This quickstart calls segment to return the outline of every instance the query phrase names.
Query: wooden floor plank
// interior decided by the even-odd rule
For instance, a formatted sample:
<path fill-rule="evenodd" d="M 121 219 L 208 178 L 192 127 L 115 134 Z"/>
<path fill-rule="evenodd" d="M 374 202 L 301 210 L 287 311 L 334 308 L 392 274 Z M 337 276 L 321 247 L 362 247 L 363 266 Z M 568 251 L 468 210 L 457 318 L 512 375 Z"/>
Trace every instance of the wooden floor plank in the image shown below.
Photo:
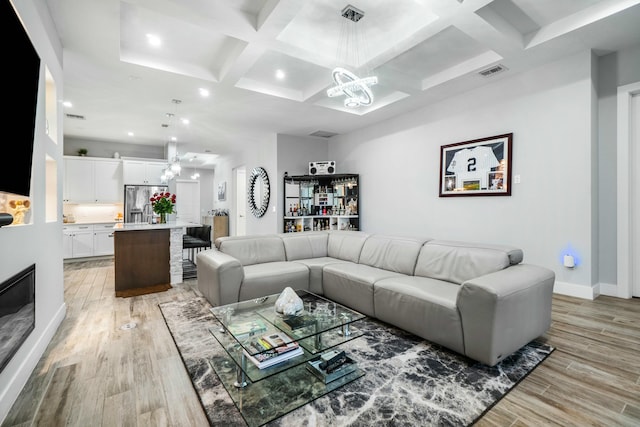
<path fill-rule="evenodd" d="M 115 298 L 113 259 L 103 259 L 64 264 L 66 316 L 4 422 L 2 427 L 67 425 L 72 426 L 207 426 L 207 420 L 158 307 L 161 302 L 187 299 L 197 295 L 196 280 L 190 279 L 163 292 L 129 298 Z M 554 294 L 551 327 L 542 339 L 557 348 L 546 360 L 480 419 L 475 426 L 640 426 L 640 300 L 598 296 L 594 301 Z M 132 329 L 121 328 L 130 322 L 136 325 Z"/>

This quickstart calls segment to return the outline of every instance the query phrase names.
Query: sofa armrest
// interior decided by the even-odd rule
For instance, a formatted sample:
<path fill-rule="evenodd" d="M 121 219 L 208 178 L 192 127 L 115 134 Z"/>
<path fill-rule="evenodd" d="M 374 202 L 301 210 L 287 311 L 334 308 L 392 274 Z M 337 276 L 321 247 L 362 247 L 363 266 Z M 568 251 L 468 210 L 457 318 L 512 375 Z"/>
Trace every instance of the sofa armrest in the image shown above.
<path fill-rule="evenodd" d="M 198 253 L 196 258 L 197 272 L 197 284 L 198 288 L 209 302 L 214 306 L 219 306 L 228 304 L 238 302 L 240 288 L 241 284 L 244 279 L 244 270 L 240 261 L 235 258 L 216 249 L 210 249 Z"/>
<path fill-rule="evenodd" d="M 462 322 L 466 356 L 492 366 L 534 339 L 544 334 L 550 328 L 553 287 L 556 273 L 546 268 L 527 264 L 518 264 L 499 271 L 466 281 L 462 285 L 457 297 L 457 304 Z"/>

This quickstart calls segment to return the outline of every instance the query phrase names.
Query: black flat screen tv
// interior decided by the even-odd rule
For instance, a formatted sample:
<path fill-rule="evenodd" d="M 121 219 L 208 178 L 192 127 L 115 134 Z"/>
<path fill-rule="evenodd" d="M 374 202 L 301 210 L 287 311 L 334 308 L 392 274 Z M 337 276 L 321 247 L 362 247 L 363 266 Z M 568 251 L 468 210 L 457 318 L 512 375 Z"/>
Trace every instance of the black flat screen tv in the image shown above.
<path fill-rule="evenodd" d="M 0 191 L 30 197 L 35 127 L 40 70 L 40 58 L 11 2 L 7 0 L 0 0 L 0 26 L 4 31 L 4 59 L 2 69 L 3 80 L 7 87 L 12 87 L 17 95 L 8 100 L 8 114 L 5 118 L 5 130 L 10 137 L 4 141 L 3 147 L 5 158 L 13 167 L 0 168 Z"/>

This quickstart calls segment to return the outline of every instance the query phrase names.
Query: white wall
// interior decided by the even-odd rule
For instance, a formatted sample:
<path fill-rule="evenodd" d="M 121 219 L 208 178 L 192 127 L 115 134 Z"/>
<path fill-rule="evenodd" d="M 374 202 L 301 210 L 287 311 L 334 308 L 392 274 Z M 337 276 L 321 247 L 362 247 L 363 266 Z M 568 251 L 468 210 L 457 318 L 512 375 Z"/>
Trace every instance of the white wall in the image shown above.
<path fill-rule="evenodd" d="M 361 229 L 367 232 L 418 235 L 437 238 L 508 244 L 523 248 L 526 262 L 546 266 L 556 272 L 558 285 L 555 289 L 588 297 L 592 295 L 592 266 L 595 249 L 592 245 L 592 142 L 592 110 L 591 53 L 585 52 L 512 77 L 362 130 L 329 139 L 329 157 L 340 162 L 341 168 L 360 174 L 360 190 L 362 207 Z M 512 197 L 438 197 L 440 146 L 510 132 L 514 133 L 512 174 L 521 176 L 521 184 L 512 184 Z M 575 249 L 581 265 L 572 271 L 562 267 L 559 259 L 568 245 Z"/>
<path fill-rule="evenodd" d="M 9 411 L 65 315 L 62 249 L 62 175 L 63 171 L 62 148 L 62 115 L 58 114 L 56 127 L 58 144 L 54 143 L 45 133 L 45 64 L 55 81 L 58 99 L 63 100 L 62 49 L 44 2 L 31 2 L 21 1 L 14 4 L 41 59 L 41 67 L 33 158 L 31 198 L 32 206 L 32 224 L 0 228 L 0 282 L 5 280 L 32 264 L 36 263 L 36 328 L 0 374 L 0 421 L 4 420 Z M 46 222 L 46 192 L 53 189 L 47 189 L 45 159 L 47 155 L 56 165 L 57 175 L 55 192 L 60 196 L 56 202 L 57 221 Z"/>
<path fill-rule="evenodd" d="M 308 163 L 311 161 L 334 160 L 328 158 L 328 142 L 326 138 L 310 137 L 303 137 L 280 134 L 277 137 L 277 160 L 278 170 L 277 177 L 281 189 L 283 184 L 285 171 L 289 176 L 298 175 L 305 175 L 309 173 Z M 279 219 L 277 232 L 284 232 L 284 227 L 282 219 L 284 214 L 284 191 L 277 192 L 277 215 Z M 337 173 L 344 173 L 346 172 L 342 167 L 340 162 L 336 162 Z"/>
<path fill-rule="evenodd" d="M 235 183 L 233 175 L 233 169 L 244 165 L 246 169 L 247 185 L 253 168 L 262 167 L 266 170 L 270 183 L 270 202 L 266 213 L 260 219 L 253 216 L 247 204 L 246 235 L 275 233 L 280 222 L 275 209 L 277 202 L 277 196 L 280 191 L 281 184 L 278 178 L 277 159 L 277 140 L 276 135 L 268 135 L 262 139 L 251 141 L 244 141 L 235 154 L 221 156 L 216 162 L 213 187 L 217 194 L 217 187 L 220 182 L 227 181 L 227 200 L 221 202 L 214 198 L 214 205 L 216 209 L 228 209 L 230 214 L 229 223 L 229 230 L 231 235 L 235 235 Z"/>
<path fill-rule="evenodd" d="M 165 147 L 158 145 L 146 145 L 138 144 L 109 142 L 66 137 L 64 143 L 64 155 L 77 155 L 78 148 L 86 148 L 88 152 L 87 156 L 94 157 L 112 158 L 117 151 L 121 157 L 136 157 L 152 159 L 166 159 L 165 152 Z"/>
<path fill-rule="evenodd" d="M 214 170 L 183 167 L 181 171 L 180 179 L 190 179 L 193 174 L 197 172 L 200 176 L 196 179 L 200 182 L 200 217 L 207 215 L 210 210 L 214 209 L 214 202 L 217 198 L 217 186 L 215 192 L 213 185 L 215 173 Z"/>

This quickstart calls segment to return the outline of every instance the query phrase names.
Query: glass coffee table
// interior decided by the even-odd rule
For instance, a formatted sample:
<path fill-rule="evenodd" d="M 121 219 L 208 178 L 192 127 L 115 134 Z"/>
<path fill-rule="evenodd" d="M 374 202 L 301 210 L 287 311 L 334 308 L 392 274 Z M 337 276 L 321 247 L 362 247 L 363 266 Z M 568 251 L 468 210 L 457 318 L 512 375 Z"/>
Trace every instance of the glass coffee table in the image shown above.
<path fill-rule="evenodd" d="M 328 354 L 340 351 L 340 345 L 363 335 L 355 323 L 367 316 L 315 294 L 302 290 L 296 290 L 297 295 L 303 300 L 304 309 L 294 315 L 283 315 L 276 312 L 275 303 L 280 293 L 255 299 L 212 308 L 211 312 L 221 324 L 220 328 L 209 330 L 225 351 L 209 361 L 249 427 L 259 426 L 279 417 L 364 375 L 363 371 L 350 359 L 348 369 L 343 366 L 329 378 L 320 379 L 309 367 L 313 361 L 316 365 Z M 264 345 L 264 338 L 284 334 L 297 344 L 299 354 L 261 369 L 251 359 L 265 359 L 280 352 L 285 344 L 272 346 Z"/>

